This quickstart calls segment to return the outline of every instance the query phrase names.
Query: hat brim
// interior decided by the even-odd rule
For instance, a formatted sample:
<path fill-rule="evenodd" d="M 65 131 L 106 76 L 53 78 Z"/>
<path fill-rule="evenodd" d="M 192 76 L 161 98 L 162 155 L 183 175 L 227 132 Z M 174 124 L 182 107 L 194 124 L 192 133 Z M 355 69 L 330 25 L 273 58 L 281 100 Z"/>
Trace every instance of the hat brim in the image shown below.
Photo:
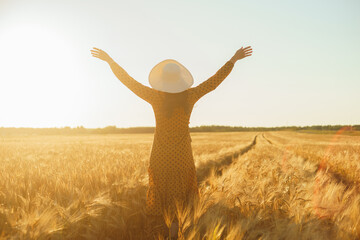
<path fill-rule="evenodd" d="M 166 59 L 153 67 L 149 75 L 149 82 L 152 88 L 156 89 L 157 90 L 165 92 L 174 93 L 182 92 L 186 90 L 192 86 L 194 82 L 193 78 L 189 70 L 180 63 L 175 60 L 171 59 Z M 165 81 L 162 77 L 162 70 L 167 63 L 174 63 L 180 67 L 180 76 L 181 76 L 178 81 L 174 82 Z"/>

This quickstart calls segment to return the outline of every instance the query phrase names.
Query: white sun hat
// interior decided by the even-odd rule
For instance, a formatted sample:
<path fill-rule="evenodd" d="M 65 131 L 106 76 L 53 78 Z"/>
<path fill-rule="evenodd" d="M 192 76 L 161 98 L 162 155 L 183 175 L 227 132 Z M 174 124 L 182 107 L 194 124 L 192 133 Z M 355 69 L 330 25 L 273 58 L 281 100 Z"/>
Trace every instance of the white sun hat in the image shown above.
<path fill-rule="evenodd" d="M 193 78 L 191 74 L 188 69 L 181 64 L 175 60 L 171 59 L 166 59 L 153 67 L 149 75 L 149 82 L 152 88 L 160 91 L 172 93 L 178 93 L 186 90 L 192 86 L 194 82 Z"/>

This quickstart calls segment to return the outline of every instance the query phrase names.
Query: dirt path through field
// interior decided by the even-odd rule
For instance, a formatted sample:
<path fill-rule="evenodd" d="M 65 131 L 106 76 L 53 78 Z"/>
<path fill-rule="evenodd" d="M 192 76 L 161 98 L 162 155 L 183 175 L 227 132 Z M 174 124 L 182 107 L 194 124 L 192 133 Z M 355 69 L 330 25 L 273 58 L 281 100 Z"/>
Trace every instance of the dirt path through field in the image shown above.
<path fill-rule="evenodd" d="M 203 187 L 210 191 L 218 199 L 223 199 L 221 205 L 233 218 L 235 222 L 242 224 L 242 228 L 246 229 L 250 239 L 264 238 L 277 239 L 281 238 L 292 239 L 318 239 L 356 239 L 360 238 L 359 217 L 352 212 L 359 212 L 360 197 L 353 188 L 349 188 L 343 183 L 338 181 L 331 173 L 321 170 L 314 162 L 306 160 L 283 147 L 275 145 L 271 139 L 267 137 L 264 132 L 257 135 L 255 144 L 224 167 L 217 170 L 221 174 L 212 174 L 205 181 Z"/>
<path fill-rule="evenodd" d="M 201 165 L 197 167 L 197 177 L 199 184 L 211 175 L 212 172 L 215 172 L 216 175 L 221 175 L 224 169 L 226 168 L 233 163 L 234 159 L 235 159 L 251 150 L 256 144 L 258 135 L 256 135 L 251 143 L 243 148 L 242 148 L 235 152 L 222 156 L 219 158 L 212 161 L 207 161 L 206 163 Z"/>

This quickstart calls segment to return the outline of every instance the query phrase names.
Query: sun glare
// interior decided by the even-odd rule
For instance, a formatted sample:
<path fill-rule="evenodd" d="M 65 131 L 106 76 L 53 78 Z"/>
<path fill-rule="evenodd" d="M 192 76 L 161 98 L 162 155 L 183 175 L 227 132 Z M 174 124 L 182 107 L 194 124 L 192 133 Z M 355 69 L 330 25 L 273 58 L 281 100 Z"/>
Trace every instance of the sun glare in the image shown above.
<path fill-rule="evenodd" d="M 5 113 L 5 125 L 14 126 L 19 124 L 25 126 L 29 124 L 23 120 L 29 116 L 35 116 L 31 125 L 35 127 L 48 125 L 46 116 L 53 114 L 62 106 L 71 105 L 74 101 L 74 90 L 81 87 L 82 81 L 77 82 L 71 81 L 75 78 L 79 79 L 79 74 L 76 68 L 78 64 L 78 58 L 75 54 L 74 47 L 67 38 L 67 36 L 56 29 L 52 29 L 42 25 L 28 23 L 15 26 L 9 26 L 2 31 L 2 38 L 0 42 L 3 47 L 0 63 L 3 68 L 0 74 L 2 95 L 0 96 L 2 112 Z M 11 122 L 6 122 L 6 116 L 11 112 Z"/>

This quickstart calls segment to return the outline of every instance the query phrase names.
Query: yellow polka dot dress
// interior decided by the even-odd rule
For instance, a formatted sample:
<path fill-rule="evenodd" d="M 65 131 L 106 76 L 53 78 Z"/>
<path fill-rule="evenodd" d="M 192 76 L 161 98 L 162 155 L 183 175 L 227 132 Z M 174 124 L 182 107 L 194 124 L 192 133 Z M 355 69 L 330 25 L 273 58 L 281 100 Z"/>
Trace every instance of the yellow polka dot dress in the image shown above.
<path fill-rule="evenodd" d="M 179 93 L 170 93 L 159 91 L 141 84 L 128 75 L 117 63 L 111 62 L 110 67 L 120 81 L 138 96 L 152 105 L 156 120 L 156 128 L 150 158 L 150 164 L 148 169 L 149 179 L 149 187 L 147 192 L 146 209 L 146 214 L 158 216 L 163 214 L 163 209 L 167 209 L 176 210 L 175 201 L 180 201 L 187 202 L 193 197 L 197 197 L 199 193 L 197 185 L 196 172 L 193 156 L 189 128 L 189 120 L 194 104 L 203 96 L 209 92 L 214 90 L 230 73 L 234 66 L 234 62 L 228 61 L 211 77 L 196 87 L 191 88 Z"/>

